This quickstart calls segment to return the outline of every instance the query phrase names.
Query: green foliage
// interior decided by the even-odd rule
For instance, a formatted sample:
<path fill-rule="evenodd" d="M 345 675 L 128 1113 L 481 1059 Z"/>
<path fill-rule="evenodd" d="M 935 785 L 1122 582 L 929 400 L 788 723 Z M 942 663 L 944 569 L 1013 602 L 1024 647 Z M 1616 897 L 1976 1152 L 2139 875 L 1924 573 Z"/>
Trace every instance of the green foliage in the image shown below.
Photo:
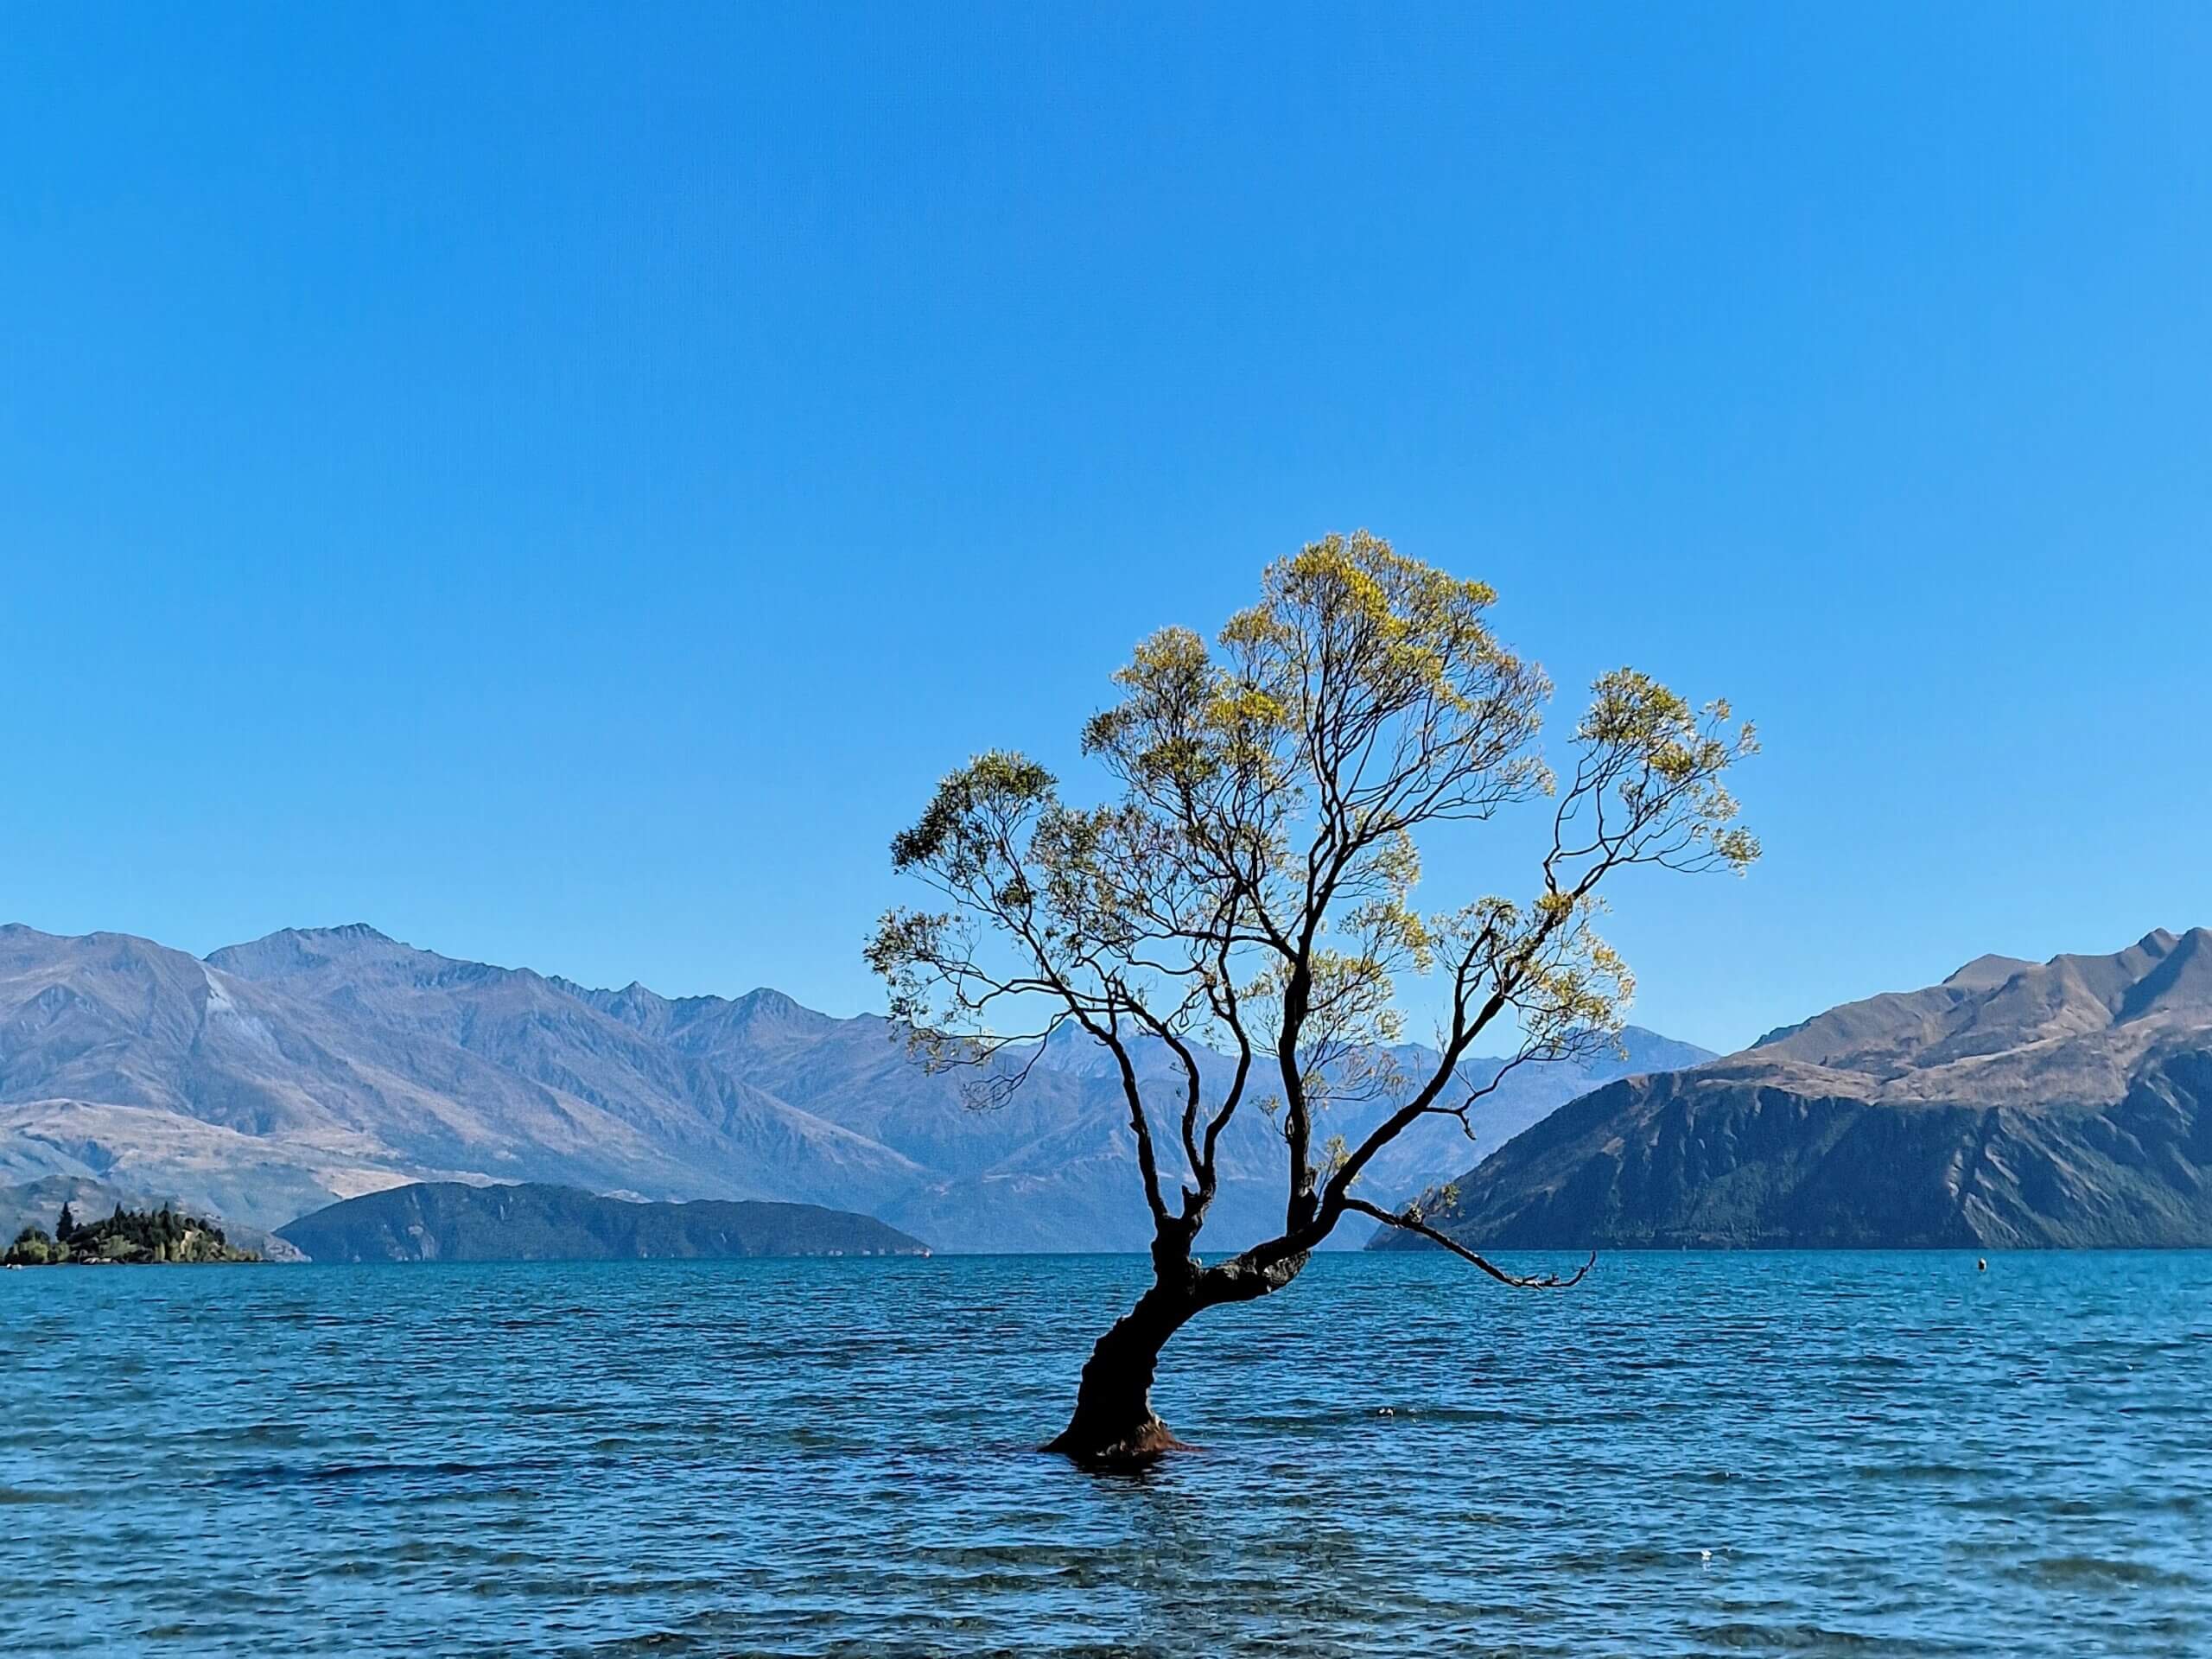
<path fill-rule="evenodd" d="M 46 1265 L 57 1259 L 57 1250 L 63 1249 L 40 1228 L 28 1225 L 21 1230 L 2 1260 L 8 1265 Z"/>
<path fill-rule="evenodd" d="M 185 1262 L 259 1260 L 251 1253 L 231 1249 L 220 1227 L 197 1217 L 178 1214 L 166 1206 L 156 1211 L 130 1211 L 118 1205 L 111 1217 L 88 1224 L 78 1224 L 66 1203 L 54 1239 L 37 1228 L 26 1228 L 8 1251 L 4 1261 L 11 1265 L 50 1265 L 92 1262 Z"/>

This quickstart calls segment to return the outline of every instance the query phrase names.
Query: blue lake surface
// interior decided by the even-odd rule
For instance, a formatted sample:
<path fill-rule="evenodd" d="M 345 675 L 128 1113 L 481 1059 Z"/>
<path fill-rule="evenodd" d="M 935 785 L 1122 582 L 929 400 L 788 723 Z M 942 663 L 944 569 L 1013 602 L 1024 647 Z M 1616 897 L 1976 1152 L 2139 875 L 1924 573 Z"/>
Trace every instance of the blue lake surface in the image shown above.
<path fill-rule="evenodd" d="M 1089 1342 L 1139 1287 L 1145 1263 L 1117 1257 L 26 1271 L 0 1275 L 0 1651 L 35 1653 L 1537 1655 L 2212 1654 L 2212 1254 L 2123 1254 L 1950 1255 L 1611 1255 L 1573 1293 L 1510 1293 L 1440 1255 L 1325 1256 L 1284 1295 L 1208 1316 L 1170 1348 L 1155 1403 L 1198 1451 L 1138 1479 L 1086 1476 L 1031 1448 L 1059 1427 Z"/>

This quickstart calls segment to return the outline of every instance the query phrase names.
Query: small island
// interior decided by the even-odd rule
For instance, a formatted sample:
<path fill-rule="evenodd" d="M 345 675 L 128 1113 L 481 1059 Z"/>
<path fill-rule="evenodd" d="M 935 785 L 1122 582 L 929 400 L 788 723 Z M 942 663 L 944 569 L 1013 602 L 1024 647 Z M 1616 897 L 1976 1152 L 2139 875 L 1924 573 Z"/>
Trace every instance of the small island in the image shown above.
<path fill-rule="evenodd" d="M 7 1268 L 72 1265 L 260 1262 L 262 1255 L 231 1246 L 222 1229 L 210 1221 L 177 1212 L 165 1205 L 157 1211 L 131 1211 L 118 1205 L 111 1217 L 88 1224 L 78 1224 L 68 1204 L 64 1204 L 52 1236 L 36 1224 L 24 1227 L 0 1260 Z"/>

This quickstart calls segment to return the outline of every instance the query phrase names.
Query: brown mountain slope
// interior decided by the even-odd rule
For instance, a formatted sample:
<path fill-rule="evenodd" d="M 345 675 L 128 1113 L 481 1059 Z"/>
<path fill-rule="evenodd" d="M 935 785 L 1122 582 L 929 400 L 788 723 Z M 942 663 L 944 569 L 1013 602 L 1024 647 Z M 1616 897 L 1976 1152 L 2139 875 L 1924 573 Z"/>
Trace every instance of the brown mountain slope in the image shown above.
<path fill-rule="evenodd" d="M 602 1190 L 871 1205 L 913 1184 L 921 1172 L 887 1147 L 792 1107 L 716 1067 L 664 1051 L 530 974 L 453 962 L 359 928 L 283 935 L 200 960 L 118 934 L 67 940 L 12 926 L 0 930 L 0 1171 L 110 1176 L 198 1195 L 230 1185 L 223 1211 L 259 1225 L 279 1224 L 320 1202 L 429 1176 L 550 1179 Z"/>
<path fill-rule="evenodd" d="M 1469 1243 L 1538 1246 L 1710 1245 L 2212 1246 L 2212 932 L 2177 935 L 2160 931 L 2109 957 L 2062 956 L 2039 965 L 1985 957 L 1935 988 L 1846 1004 L 1734 1055 L 1669 1076 L 1623 1080 L 1573 1103 L 1462 1177 L 1431 1219 Z"/>

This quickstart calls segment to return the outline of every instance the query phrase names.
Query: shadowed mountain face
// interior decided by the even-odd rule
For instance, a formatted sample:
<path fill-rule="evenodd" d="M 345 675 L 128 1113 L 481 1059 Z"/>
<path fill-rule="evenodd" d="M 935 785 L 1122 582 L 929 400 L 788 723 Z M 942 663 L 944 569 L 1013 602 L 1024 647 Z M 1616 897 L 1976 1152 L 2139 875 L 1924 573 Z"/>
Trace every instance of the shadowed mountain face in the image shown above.
<path fill-rule="evenodd" d="M 1054 1044 L 1007 1103 L 981 1111 L 969 1103 L 969 1073 L 927 1073 L 879 1018 L 832 1019 L 765 988 L 738 998 L 664 998 L 637 984 L 614 992 L 422 951 L 361 925 L 281 932 L 199 959 L 127 935 L 62 938 L 0 926 L 0 1182 L 66 1174 L 169 1194 L 237 1221 L 270 1228 L 340 1199 L 416 1180 L 535 1181 L 652 1199 L 772 1199 L 859 1211 L 953 1250 L 1142 1249 L 1149 1235 L 1118 1077 L 1087 1045 Z M 1518 1070 L 1474 1114 L 1479 1145 L 1494 1145 L 1604 1077 L 1707 1058 L 1703 1052 L 1631 1029 L 1625 1058 Z M 1217 1250 L 1258 1238 L 1281 1222 L 1282 1154 L 1271 1119 L 1249 1109 L 1224 1141 L 1224 1185 L 1205 1238 Z M 1454 1122 L 1424 1123 L 1377 1163 L 1370 1187 L 1391 1198 L 1418 1191 L 1467 1161 L 1469 1143 Z M 1379 1101 L 1342 1105 L 1324 1131 L 1355 1137 L 1388 1107 Z M 1147 1057 L 1147 1095 L 1164 1110 L 1180 1096 L 1160 1053 Z M 1487 1081 L 1497 1063 L 1469 1062 L 1469 1080 Z M 1408 1048 L 1408 1071 L 1433 1055 Z"/>
<path fill-rule="evenodd" d="M 2113 956 L 2062 956 L 2041 964 L 1983 957 L 1936 987 L 1850 1003 L 1771 1035 L 1744 1052 L 1670 1075 L 1619 1082 L 1571 1103 L 1459 1179 L 1457 1201 L 1431 1217 L 1452 1236 L 1486 1245 L 2212 1246 L 2212 932 L 2177 935 L 2160 930 Z"/>

